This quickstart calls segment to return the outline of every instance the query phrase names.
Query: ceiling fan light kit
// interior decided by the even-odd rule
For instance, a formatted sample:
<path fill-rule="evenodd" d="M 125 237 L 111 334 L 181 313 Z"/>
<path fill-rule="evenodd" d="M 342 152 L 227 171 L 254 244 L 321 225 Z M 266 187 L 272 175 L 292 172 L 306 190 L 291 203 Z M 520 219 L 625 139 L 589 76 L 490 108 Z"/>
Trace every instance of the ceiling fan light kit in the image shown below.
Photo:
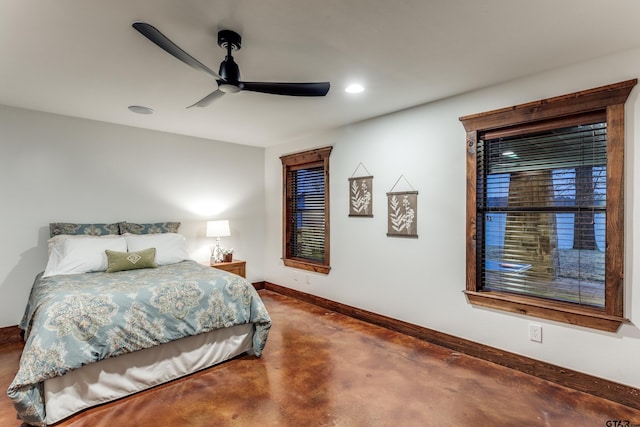
<path fill-rule="evenodd" d="M 240 87 L 236 85 L 227 83 L 221 83 L 223 84 L 219 84 L 218 90 L 219 90 L 224 93 L 236 93 L 242 90 L 241 89 Z"/>
<path fill-rule="evenodd" d="M 233 30 L 221 30 L 218 34 L 218 44 L 221 48 L 226 49 L 227 53 L 217 73 L 191 56 L 185 51 L 179 47 L 153 26 L 144 22 L 135 22 L 131 25 L 148 39 L 173 56 L 186 64 L 215 78 L 217 85 L 216 90 L 189 107 L 203 107 L 211 104 L 214 100 L 227 93 L 235 93 L 241 91 L 249 91 L 288 96 L 324 96 L 329 92 L 330 82 L 296 83 L 272 82 L 244 82 L 240 80 L 240 70 L 232 55 L 232 51 L 241 49 L 241 36 Z"/>

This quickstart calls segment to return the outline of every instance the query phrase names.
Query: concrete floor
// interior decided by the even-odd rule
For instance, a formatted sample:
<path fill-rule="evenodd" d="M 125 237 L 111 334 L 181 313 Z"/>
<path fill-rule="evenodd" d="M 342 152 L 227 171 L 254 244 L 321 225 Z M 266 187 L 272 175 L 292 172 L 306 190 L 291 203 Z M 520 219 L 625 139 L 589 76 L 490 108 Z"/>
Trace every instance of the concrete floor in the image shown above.
<path fill-rule="evenodd" d="M 59 426 L 297 426 L 606 426 L 608 420 L 625 420 L 640 425 L 640 411 L 545 381 L 529 375 L 474 358 L 268 291 L 260 291 L 274 323 L 262 358 L 244 356 L 204 371 L 119 401 L 89 410 L 62 422 Z M 0 346 L 0 386 L 6 389 L 16 371 L 22 345 L 15 343 Z M 5 394 L 0 400 L 0 426 L 22 426 Z"/>

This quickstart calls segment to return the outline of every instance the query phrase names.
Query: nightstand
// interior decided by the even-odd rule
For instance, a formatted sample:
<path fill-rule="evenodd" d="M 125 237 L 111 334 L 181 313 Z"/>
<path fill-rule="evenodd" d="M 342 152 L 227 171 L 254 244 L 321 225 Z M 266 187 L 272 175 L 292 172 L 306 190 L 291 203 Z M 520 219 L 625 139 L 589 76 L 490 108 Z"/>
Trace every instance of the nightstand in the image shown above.
<path fill-rule="evenodd" d="M 246 261 L 242 260 L 232 260 L 234 261 L 215 263 L 210 265 L 211 267 L 223 270 L 231 273 L 236 274 L 246 279 Z"/>

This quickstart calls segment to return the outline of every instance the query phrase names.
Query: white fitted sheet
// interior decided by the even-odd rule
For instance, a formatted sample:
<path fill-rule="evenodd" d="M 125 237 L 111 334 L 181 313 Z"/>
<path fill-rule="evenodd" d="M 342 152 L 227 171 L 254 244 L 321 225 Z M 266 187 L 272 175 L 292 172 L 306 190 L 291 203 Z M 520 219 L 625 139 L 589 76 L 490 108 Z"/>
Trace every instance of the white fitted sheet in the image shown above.
<path fill-rule="evenodd" d="M 190 337 L 90 364 L 61 376 L 46 380 L 44 384 L 46 415 L 46 424 L 53 424 L 82 410 L 118 399 L 209 367 L 239 355 L 252 349 L 253 324 L 243 324 Z"/>

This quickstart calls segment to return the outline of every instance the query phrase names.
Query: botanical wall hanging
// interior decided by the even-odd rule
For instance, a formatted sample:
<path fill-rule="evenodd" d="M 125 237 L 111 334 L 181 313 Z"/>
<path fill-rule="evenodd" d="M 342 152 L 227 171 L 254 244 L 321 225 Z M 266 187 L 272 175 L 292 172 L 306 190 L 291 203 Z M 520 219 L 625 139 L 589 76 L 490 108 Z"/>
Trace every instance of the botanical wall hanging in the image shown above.
<path fill-rule="evenodd" d="M 349 183 L 349 216 L 356 217 L 373 217 L 372 203 L 373 201 L 372 194 L 373 175 L 372 177 L 361 162 L 352 175 L 352 177 L 348 179 Z M 361 166 L 369 176 L 353 177 Z"/>
<path fill-rule="evenodd" d="M 387 194 L 388 216 L 388 227 L 387 236 L 394 237 L 402 237 L 417 238 L 417 198 L 418 192 L 413 189 L 404 176 L 401 175 L 392 188 Z M 393 192 L 400 179 L 404 179 L 412 189 L 412 191 Z"/>

